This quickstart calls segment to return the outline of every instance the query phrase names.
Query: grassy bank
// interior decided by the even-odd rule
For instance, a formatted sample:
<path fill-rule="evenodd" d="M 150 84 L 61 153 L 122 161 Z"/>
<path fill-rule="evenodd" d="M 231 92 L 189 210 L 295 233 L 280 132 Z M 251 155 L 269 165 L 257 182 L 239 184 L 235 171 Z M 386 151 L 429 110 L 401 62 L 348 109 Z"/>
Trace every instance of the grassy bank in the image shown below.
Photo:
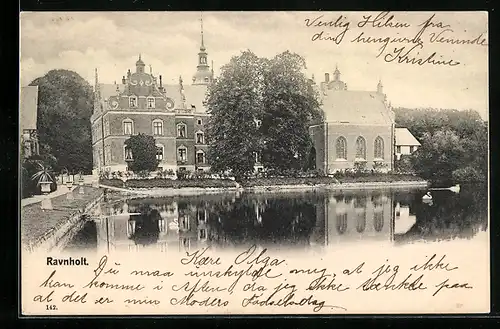
<path fill-rule="evenodd" d="M 255 178 L 250 179 L 239 182 L 242 187 L 277 186 L 292 185 L 321 185 L 357 183 L 388 182 L 386 183 L 413 181 L 421 181 L 421 178 L 411 175 L 389 174 L 372 174 L 368 175 L 353 177 L 354 176 L 332 177 L 277 177 Z M 101 180 L 100 183 L 105 185 L 122 188 L 171 188 L 175 189 L 184 188 L 227 188 L 236 187 L 236 183 L 232 180 L 200 179 L 173 180 L 169 179 L 134 179 L 124 182 L 118 179 L 110 179 L 106 180 Z"/>
<path fill-rule="evenodd" d="M 85 187 L 85 194 L 81 195 L 78 188 L 68 193 L 72 193 L 73 199 L 68 199 L 67 194 L 65 194 L 52 198 L 52 205 L 53 209 L 49 210 L 45 210 L 41 209 L 41 203 L 35 203 L 22 207 L 21 212 L 21 231 L 23 244 L 28 244 L 36 241 L 52 230 L 53 230 L 67 222 L 71 217 L 83 211 L 85 207 L 102 193 L 101 189 Z"/>

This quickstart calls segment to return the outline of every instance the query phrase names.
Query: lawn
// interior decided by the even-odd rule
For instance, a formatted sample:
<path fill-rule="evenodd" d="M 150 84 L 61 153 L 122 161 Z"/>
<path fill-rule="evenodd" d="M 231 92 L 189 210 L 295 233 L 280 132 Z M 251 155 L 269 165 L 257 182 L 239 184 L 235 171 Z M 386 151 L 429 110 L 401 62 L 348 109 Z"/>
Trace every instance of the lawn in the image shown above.
<path fill-rule="evenodd" d="M 79 195 L 79 188 L 74 189 L 71 193 L 73 194 L 73 199 L 67 199 L 67 194 L 58 196 L 52 199 L 53 210 L 41 210 L 41 202 L 28 205 L 21 208 L 21 231 L 23 243 L 35 242 L 51 230 L 55 229 L 66 223 L 67 220 L 77 213 L 82 212 L 87 205 L 101 194 L 102 190 L 86 186 L 84 195 Z"/>

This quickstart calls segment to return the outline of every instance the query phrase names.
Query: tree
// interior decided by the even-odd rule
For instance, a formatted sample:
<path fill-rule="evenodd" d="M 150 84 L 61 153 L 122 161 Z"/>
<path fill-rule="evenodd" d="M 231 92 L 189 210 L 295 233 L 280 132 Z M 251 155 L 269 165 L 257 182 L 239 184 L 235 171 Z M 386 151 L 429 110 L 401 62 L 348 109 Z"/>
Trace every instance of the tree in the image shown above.
<path fill-rule="evenodd" d="M 132 155 L 133 159 L 130 161 L 129 166 L 130 170 L 134 172 L 147 171 L 152 171 L 157 169 L 159 161 L 156 157 L 157 149 L 155 141 L 152 136 L 141 133 L 137 134 L 139 135 L 134 135 L 125 141 L 126 148 L 130 148 Z"/>
<path fill-rule="evenodd" d="M 89 172 L 92 168 L 91 124 L 90 119 L 93 107 L 93 93 L 90 84 L 75 72 L 66 70 L 51 70 L 44 76 L 36 79 L 29 84 L 33 86 L 38 86 L 39 90 L 38 104 L 37 127 L 40 143 L 48 147 L 57 160 L 53 168 L 58 171 L 65 167 L 72 171 L 80 171 Z"/>
<path fill-rule="evenodd" d="M 452 173 L 459 168 L 464 165 L 464 150 L 456 133 L 448 129 L 438 130 L 435 134 L 425 133 L 422 139 L 422 146 L 416 151 L 416 155 L 413 159 L 413 165 L 416 171 L 422 178 L 436 181 L 449 183 L 453 181 Z"/>
<path fill-rule="evenodd" d="M 211 115 L 207 131 L 210 147 L 208 155 L 213 171 L 232 171 L 237 178 L 242 178 L 253 172 L 257 154 L 261 155 L 262 162 L 268 168 L 284 170 L 289 169 L 302 169 L 308 165 L 312 144 L 309 135 L 308 128 L 312 121 L 321 117 L 317 95 L 312 84 L 302 71 L 306 67 L 304 58 L 287 51 L 271 59 L 259 58 L 249 50 L 238 56 L 233 57 L 229 63 L 223 67 L 220 78 L 209 87 L 207 99 L 208 110 Z"/>
<path fill-rule="evenodd" d="M 241 54 L 232 58 L 229 63 L 222 67 L 220 77 L 208 87 L 207 103 L 208 111 L 211 116 L 207 126 L 207 138 L 210 146 L 207 155 L 212 168 L 215 172 L 222 172 L 231 171 L 238 181 L 251 173 L 254 169 L 256 153 L 261 150 L 261 140 L 255 120 L 262 116 L 262 99 L 261 95 L 262 81 L 262 68 L 266 63 L 250 51 L 246 51 Z"/>
<path fill-rule="evenodd" d="M 276 56 L 268 62 L 264 70 L 263 107 L 264 112 L 261 131 L 264 139 L 263 160 L 265 167 L 279 170 L 296 169 L 303 169 L 308 166 L 309 155 L 312 147 L 312 143 L 309 133 L 309 127 L 312 121 L 321 116 L 317 92 L 313 89 L 310 81 L 303 72 L 306 67 L 306 62 L 301 56 L 287 51 Z"/>

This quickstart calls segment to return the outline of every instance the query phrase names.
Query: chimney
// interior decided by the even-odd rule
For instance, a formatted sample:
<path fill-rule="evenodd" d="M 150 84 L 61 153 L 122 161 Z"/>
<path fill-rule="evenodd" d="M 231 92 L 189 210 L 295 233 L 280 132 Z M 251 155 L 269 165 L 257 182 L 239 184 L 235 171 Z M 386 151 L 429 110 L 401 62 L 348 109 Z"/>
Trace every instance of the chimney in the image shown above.
<path fill-rule="evenodd" d="M 329 74 L 330 73 L 325 73 L 325 82 L 329 82 L 330 81 Z"/>
<path fill-rule="evenodd" d="M 126 84 L 126 80 L 124 75 L 122 78 L 122 84 L 125 85 Z"/>

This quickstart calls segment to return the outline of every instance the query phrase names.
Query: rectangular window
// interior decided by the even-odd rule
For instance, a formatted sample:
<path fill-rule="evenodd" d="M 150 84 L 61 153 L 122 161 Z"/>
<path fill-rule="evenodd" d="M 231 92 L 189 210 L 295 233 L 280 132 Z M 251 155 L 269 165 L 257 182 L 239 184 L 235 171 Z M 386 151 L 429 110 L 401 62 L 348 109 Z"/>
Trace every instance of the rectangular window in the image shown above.
<path fill-rule="evenodd" d="M 161 161 L 162 159 L 163 161 L 163 147 L 159 146 L 157 146 L 156 157 L 156 159 Z"/>
<path fill-rule="evenodd" d="M 198 125 L 202 125 L 202 119 L 198 119 L 197 122 Z"/>
<path fill-rule="evenodd" d="M 162 122 L 158 121 L 153 123 L 153 134 L 156 135 L 163 135 L 163 126 Z"/>
<path fill-rule="evenodd" d="M 133 131 L 133 126 L 132 122 L 124 122 L 123 125 L 123 131 L 124 135 L 132 135 Z"/>
<path fill-rule="evenodd" d="M 126 161 L 133 160 L 132 150 L 130 148 L 126 147 L 125 150 L 125 159 Z"/>
<path fill-rule="evenodd" d="M 196 154 L 197 156 L 197 163 L 202 164 L 205 162 L 205 154 L 202 152 L 200 152 Z"/>
<path fill-rule="evenodd" d="M 401 153 L 401 146 L 397 146 L 396 149 L 396 153 Z"/>
<path fill-rule="evenodd" d="M 204 144 L 204 138 L 203 133 L 197 133 L 196 136 L 196 143 L 200 144 Z"/>
<path fill-rule="evenodd" d="M 187 160 L 187 150 L 185 148 L 181 148 L 179 149 L 178 150 L 178 160 L 184 162 Z"/>
<path fill-rule="evenodd" d="M 178 125 L 178 137 L 185 138 L 186 136 L 186 126 L 184 125 Z"/>

